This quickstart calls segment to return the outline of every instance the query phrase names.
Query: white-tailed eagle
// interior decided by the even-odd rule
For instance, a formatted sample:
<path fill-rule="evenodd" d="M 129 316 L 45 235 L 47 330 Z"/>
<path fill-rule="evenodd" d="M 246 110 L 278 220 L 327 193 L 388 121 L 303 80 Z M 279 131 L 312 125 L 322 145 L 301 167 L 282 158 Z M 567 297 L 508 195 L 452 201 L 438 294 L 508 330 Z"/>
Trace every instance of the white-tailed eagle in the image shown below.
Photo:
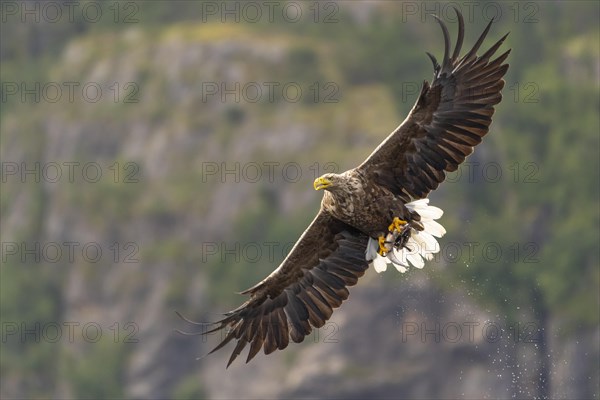
<path fill-rule="evenodd" d="M 440 249 L 435 237 L 441 237 L 446 231 L 436 220 L 443 214 L 440 209 L 429 205 L 426 196 L 444 180 L 447 172 L 455 171 L 487 133 L 494 113 L 494 105 L 499 104 L 508 64 L 504 63 L 510 50 L 491 60 L 508 33 L 481 55 L 476 55 L 491 26 L 491 21 L 469 52 L 460 57 L 464 33 L 463 16 L 456 9 L 458 20 L 458 38 L 452 52 L 448 30 L 443 21 L 435 17 L 442 29 L 444 40 L 444 56 L 440 65 L 432 54 L 427 53 L 433 63 L 434 75 L 431 85 L 425 80 L 417 101 L 405 121 L 386 138 L 362 164 L 341 174 L 325 174 L 314 181 L 315 190 L 325 189 L 320 211 L 280 266 L 261 282 L 243 292 L 250 297 L 241 306 L 229 312 L 205 334 L 228 328 L 224 338 L 211 353 L 232 341 L 237 342 L 227 366 L 231 364 L 246 346 L 251 345 L 245 362 L 250 361 L 262 348 L 266 354 L 288 347 L 289 340 L 300 343 L 315 328 L 322 327 L 332 314 L 349 296 L 348 287 L 354 285 L 372 263 L 379 273 L 390 263 L 403 273 L 409 265 L 419 268 Z"/>

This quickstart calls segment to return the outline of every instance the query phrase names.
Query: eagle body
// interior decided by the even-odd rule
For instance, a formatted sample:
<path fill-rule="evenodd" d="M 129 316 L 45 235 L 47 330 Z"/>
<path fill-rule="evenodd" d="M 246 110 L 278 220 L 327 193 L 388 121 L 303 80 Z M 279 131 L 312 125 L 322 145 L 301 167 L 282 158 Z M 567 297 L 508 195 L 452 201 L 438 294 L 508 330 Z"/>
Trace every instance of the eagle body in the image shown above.
<path fill-rule="evenodd" d="M 402 199 L 385 187 L 374 183 L 368 179 L 358 169 L 352 169 L 340 174 L 327 174 L 319 179 L 335 182 L 327 186 L 321 204 L 321 211 L 327 213 L 373 238 L 376 238 L 387 232 L 391 221 L 396 217 L 409 222 L 414 218 L 419 219 L 418 215 L 409 211 Z"/>
<path fill-rule="evenodd" d="M 477 53 L 491 27 L 491 21 L 471 49 L 461 56 L 464 33 L 464 19 L 457 9 L 458 35 L 453 51 L 447 26 L 436 16 L 444 37 L 444 54 L 440 65 L 433 55 L 427 53 L 433 65 L 434 75 L 431 83 L 425 82 L 416 102 L 406 119 L 357 167 L 341 174 L 327 174 L 314 180 L 314 189 L 325 190 L 320 210 L 283 261 L 271 274 L 254 286 L 240 293 L 250 296 L 245 302 L 212 325 L 213 329 L 200 333 L 205 334 L 225 329 L 227 333 L 211 353 L 220 349 L 232 341 L 236 343 L 227 365 L 231 364 L 246 346 L 250 346 L 246 360 L 250 361 L 261 349 L 267 354 L 286 348 L 290 341 L 301 342 L 315 328 L 322 327 L 332 314 L 349 296 L 348 288 L 355 285 L 371 264 L 377 272 L 382 272 L 390 264 L 403 273 L 410 266 L 420 268 L 440 250 L 437 240 L 446 230 L 435 220 L 442 216 L 442 210 L 429 205 L 428 194 L 439 186 L 448 172 L 455 171 L 488 132 L 495 106 L 502 100 L 501 92 L 508 64 L 504 63 L 511 50 L 492 58 L 506 38 L 508 33 L 481 54 Z"/>

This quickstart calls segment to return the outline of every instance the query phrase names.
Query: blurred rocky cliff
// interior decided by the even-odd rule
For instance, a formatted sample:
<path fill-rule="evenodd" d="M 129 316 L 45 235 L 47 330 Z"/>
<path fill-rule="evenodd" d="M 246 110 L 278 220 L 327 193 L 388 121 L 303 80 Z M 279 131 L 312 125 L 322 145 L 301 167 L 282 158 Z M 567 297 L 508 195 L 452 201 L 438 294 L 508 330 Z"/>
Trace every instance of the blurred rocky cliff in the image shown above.
<path fill-rule="evenodd" d="M 598 226 L 597 169 L 598 45 L 597 28 L 565 29 L 555 44 L 538 49 L 541 59 L 561 56 L 563 63 L 550 66 L 526 59 L 519 38 L 544 36 L 545 24 L 515 26 L 507 19 L 492 28 L 492 40 L 510 29 L 514 64 L 490 136 L 469 160 L 471 167 L 499 165 L 502 179 L 483 175 L 480 168 L 471 180 L 466 170 L 430 197 L 446 211 L 443 222 L 448 229 L 441 256 L 425 268 L 402 275 L 390 270 L 380 276 L 370 270 L 329 323 L 298 345 L 243 365 L 243 357 L 225 371 L 229 348 L 196 361 L 217 344 L 218 336 L 184 336 L 173 330 L 196 332 L 203 330 L 176 317 L 175 310 L 196 321 L 214 320 L 244 299 L 234 292 L 247 288 L 275 268 L 318 209 L 321 194 L 312 190 L 312 181 L 322 173 L 342 171 L 358 164 L 400 123 L 414 102 L 422 80 L 432 75 L 424 50 L 440 54 L 443 43 L 433 20 L 398 25 L 389 16 L 391 6 L 384 2 L 375 6 L 341 8 L 337 23 L 322 27 L 184 21 L 138 23 L 116 31 L 97 28 L 68 38 L 55 56 L 13 54 L 3 39 L 1 135 L 2 183 L 2 322 L 1 397 L 116 398 L 400 398 L 530 398 L 545 393 L 553 398 L 598 398 Z M 578 110 L 579 122 L 560 125 L 561 116 Z M 590 234 L 570 242 L 571 234 L 586 226 Z M 574 13 L 584 27 L 589 24 L 582 7 Z M 467 25 L 472 39 L 484 21 Z M 581 166 L 580 159 L 590 160 L 590 170 Z M 576 131 L 580 137 L 575 144 L 568 136 Z M 553 167 L 560 155 L 563 168 Z"/>

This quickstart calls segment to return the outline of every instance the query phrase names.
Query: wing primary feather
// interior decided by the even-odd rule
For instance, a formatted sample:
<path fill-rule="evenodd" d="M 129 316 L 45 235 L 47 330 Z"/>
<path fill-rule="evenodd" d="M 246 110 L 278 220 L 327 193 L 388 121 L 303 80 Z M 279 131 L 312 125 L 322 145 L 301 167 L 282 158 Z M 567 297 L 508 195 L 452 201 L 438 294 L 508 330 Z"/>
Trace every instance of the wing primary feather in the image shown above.
<path fill-rule="evenodd" d="M 266 355 L 270 354 L 277 349 L 276 339 L 274 335 L 275 333 L 273 329 L 273 325 L 274 325 L 272 321 L 271 314 L 266 314 L 268 315 L 263 316 L 263 327 L 265 332 L 264 353 Z"/>
<path fill-rule="evenodd" d="M 220 343 L 207 354 L 211 354 L 220 349 L 230 342 L 235 336 L 235 333 L 232 329 L 226 336 L 221 343 Z"/>
<path fill-rule="evenodd" d="M 233 362 L 245 347 L 247 345 L 248 341 L 247 341 L 243 338 L 239 340 L 230 357 L 227 365 L 226 368 L 228 368 Z"/>
<path fill-rule="evenodd" d="M 293 341 L 297 343 L 302 342 L 305 336 L 309 334 L 312 330 L 308 321 L 309 315 L 304 304 L 297 298 L 295 294 L 288 292 L 288 304 L 284 310 L 288 318 L 288 323 L 292 329 L 291 330 L 291 337 Z"/>
<path fill-rule="evenodd" d="M 278 349 L 281 350 L 287 347 L 289 343 L 289 332 L 286 314 L 283 308 L 280 308 L 277 313 L 280 332 L 279 330 L 280 336 L 278 342 Z"/>
<path fill-rule="evenodd" d="M 174 311 L 177 316 L 184 321 L 191 324 L 196 325 L 202 326 L 207 325 L 212 325 L 215 323 L 205 323 L 193 321 L 189 319 L 184 316 L 179 312 L 178 311 Z"/>
<path fill-rule="evenodd" d="M 319 308 L 308 294 L 308 293 L 304 291 L 300 293 L 300 298 L 306 306 L 309 313 L 309 321 L 314 327 L 319 328 L 324 325 L 327 318 L 323 314 Z"/>
<path fill-rule="evenodd" d="M 221 324 L 215 328 L 212 329 L 204 332 L 201 334 L 205 335 L 213 333 L 218 331 L 224 328 L 229 325 L 230 318 L 229 317 L 225 319 L 217 322 L 217 323 Z"/>
<path fill-rule="evenodd" d="M 334 311 L 331 306 L 328 302 L 321 294 L 318 290 L 312 287 L 308 287 L 307 290 L 308 295 L 311 297 L 314 303 L 319 309 L 321 313 L 325 316 L 325 319 L 329 319 Z"/>
<path fill-rule="evenodd" d="M 442 30 L 444 38 L 444 55 L 442 63 L 442 69 L 444 69 L 449 63 L 450 40 L 449 33 L 447 28 L 444 22 L 437 16 L 432 14 L 432 15 L 436 20 L 439 24 Z"/>
<path fill-rule="evenodd" d="M 461 13 L 457 8 L 453 6 L 457 16 L 459 26 L 458 27 L 458 36 L 454 51 L 452 57 L 453 62 L 455 60 L 459 57 L 463 42 L 464 36 L 464 21 L 463 17 Z"/>
<path fill-rule="evenodd" d="M 281 348 L 280 337 L 281 339 L 281 326 L 280 324 L 278 311 L 274 311 L 276 312 L 271 313 L 271 317 L 270 330 L 272 334 L 272 338 L 274 343 L 275 348 Z"/>
<path fill-rule="evenodd" d="M 479 48 L 483 42 L 489 31 L 494 20 L 492 19 L 488 24 L 480 36 L 475 44 L 469 52 L 465 55 L 464 59 L 467 60 L 474 56 Z"/>
<path fill-rule="evenodd" d="M 502 44 L 510 33 L 511 32 L 508 32 L 483 54 L 483 55 L 479 58 L 487 61 L 497 50 Z"/>
<path fill-rule="evenodd" d="M 511 51 L 511 49 L 508 50 L 499 56 L 488 64 L 488 68 L 493 69 L 497 67 L 507 58 Z"/>
<path fill-rule="evenodd" d="M 435 74 L 436 72 L 436 75 L 440 68 L 440 66 L 435 56 L 428 52 L 426 52 L 426 53 L 432 62 Z"/>
<path fill-rule="evenodd" d="M 251 345 L 246 361 L 246 363 L 247 363 L 253 359 L 260 350 L 262 346 L 264 340 L 261 335 L 256 332 L 253 339 Z"/>

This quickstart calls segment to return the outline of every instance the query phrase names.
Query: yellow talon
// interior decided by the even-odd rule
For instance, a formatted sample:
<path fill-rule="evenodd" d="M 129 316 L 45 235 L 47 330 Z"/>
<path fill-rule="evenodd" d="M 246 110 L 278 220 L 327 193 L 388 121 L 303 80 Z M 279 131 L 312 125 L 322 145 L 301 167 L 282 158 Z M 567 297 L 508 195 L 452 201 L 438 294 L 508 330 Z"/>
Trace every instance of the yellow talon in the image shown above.
<path fill-rule="evenodd" d="M 378 239 L 379 247 L 378 254 L 382 256 L 385 256 L 387 252 L 387 250 L 385 246 L 385 238 L 384 236 L 380 236 Z"/>
<path fill-rule="evenodd" d="M 394 229 L 398 231 L 399 233 L 402 229 L 403 225 L 407 225 L 407 221 L 402 220 L 397 217 L 394 217 L 393 221 L 388 228 L 389 231 L 393 233 Z"/>

